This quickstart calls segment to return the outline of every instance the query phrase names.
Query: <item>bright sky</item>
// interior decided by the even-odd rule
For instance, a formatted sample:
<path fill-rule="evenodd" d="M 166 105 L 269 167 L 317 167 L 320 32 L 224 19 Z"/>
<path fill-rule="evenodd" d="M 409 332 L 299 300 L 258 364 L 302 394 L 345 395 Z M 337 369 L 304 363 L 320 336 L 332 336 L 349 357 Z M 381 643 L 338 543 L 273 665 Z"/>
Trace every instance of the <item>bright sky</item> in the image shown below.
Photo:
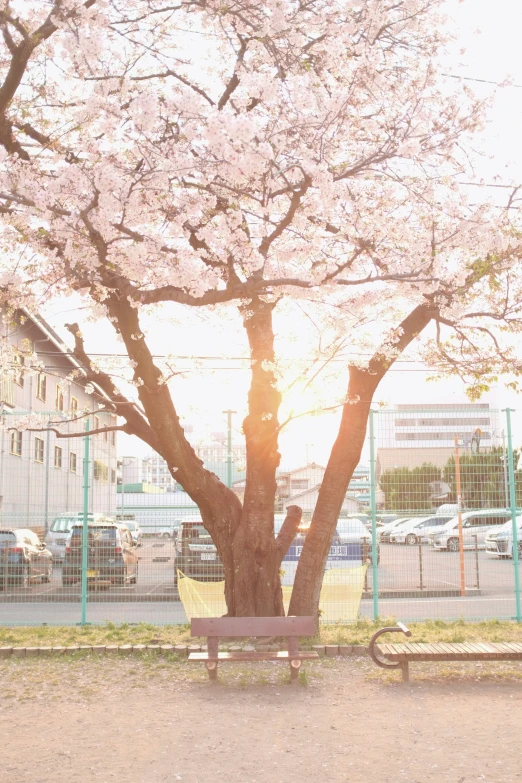
<path fill-rule="evenodd" d="M 448 0 L 448 12 L 456 18 L 458 42 L 448 63 L 448 73 L 486 81 L 498 82 L 510 77 L 516 86 L 502 88 L 497 95 L 485 138 L 489 159 L 484 159 L 476 178 L 490 182 L 496 172 L 504 179 L 522 183 L 522 154 L 520 150 L 522 135 L 522 51 L 519 32 L 522 28 L 522 2 L 518 0 Z M 230 408 L 238 412 L 234 417 L 235 428 L 239 434 L 248 385 L 248 374 L 238 361 L 227 358 L 222 361 L 205 360 L 203 374 L 193 372 L 175 383 L 174 396 L 180 417 L 195 425 L 199 434 L 225 430 L 226 418 L 221 411 Z M 186 314 L 177 307 L 168 312 L 177 314 L 178 323 L 166 329 L 164 319 L 151 324 L 149 332 L 151 349 L 159 354 L 198 355 L 209 357 L 239 357 L 247 355 L 246 337 L 235 326 L 227 329 L 210 341 L 204 313 L 188 313 L 191 323 L 188 327 L 178 319 Z M 461 384 L 455 380 L 425 381 L 430 372 L 419 363 L 399 363 L 388 375 L 377 392 L 377 398 L 392 407 L 398 403 L 440 402 L 460 404 L 467 401 Z M 295 467 L 308 461 L 325 462 L 335 437 L 339 413 L 299 419 L 291 424 L 281 438 L 282 464 L 286 467 Z M 522 400 L 500 385 L 484 399 L 494 408 L 519 408 L 520 414 L 514 416 L 516 446 L 522 441 Z M 122 352 L 107 326 L 93 325 L 88 331 L 88 347 L 95 353 Z M 74 313 L 66 312 L 63 302 L 45 313 L 51 324 L 63 335 L 62 323 L 74 319 Z M 145 455 L 149 449 L 135 438 L 119 436 L 119 454 Z M 487 96 L 495 89 L 493 85 L 469 82 L 479 94 Z M 470 196 L 480 202 L 482 189 L 470 187 Z M 499 199 L 505 194 L 499 189 Z"/>

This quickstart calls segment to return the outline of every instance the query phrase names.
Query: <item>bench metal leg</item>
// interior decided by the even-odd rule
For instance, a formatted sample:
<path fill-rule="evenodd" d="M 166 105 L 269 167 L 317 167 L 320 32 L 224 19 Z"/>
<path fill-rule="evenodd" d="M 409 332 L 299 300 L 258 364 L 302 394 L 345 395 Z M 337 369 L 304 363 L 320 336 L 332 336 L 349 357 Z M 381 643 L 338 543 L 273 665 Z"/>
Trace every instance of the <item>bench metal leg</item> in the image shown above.
<path fill-rule="evenodd" d="M 401 661 L 400 664 L 401 669 L 402 673 L 402 678 L 403 682 L 408 682 L 410 681 L 409 676 L 409 670 L 408 661 Z"/>
<path fill-rule="evenodd" d="M 208 661 L 205 663 L 208 673 L 210 682 L 217 682 L 217 670 L 218 666 L 217 662 L 213 661 Z"/>
<path fill-rule="evenodd" d="M 301 661 L 296 659 L 290 661 L 290 669 L 291 685 L 299 685 L 299 672 L 301 665 Z"/>

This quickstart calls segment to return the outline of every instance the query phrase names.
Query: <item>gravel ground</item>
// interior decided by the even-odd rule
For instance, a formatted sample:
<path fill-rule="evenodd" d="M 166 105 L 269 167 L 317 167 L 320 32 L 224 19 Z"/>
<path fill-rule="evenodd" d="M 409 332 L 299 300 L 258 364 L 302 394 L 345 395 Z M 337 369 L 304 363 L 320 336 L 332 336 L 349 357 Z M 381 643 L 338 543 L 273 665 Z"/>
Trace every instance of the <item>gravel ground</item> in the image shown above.
<path fill-rule="evenodd" d="M 270 663 L 222 666 L 220 685 L 208 685 L 204 667 L 171 657 L 145 656 L 141 659 L 114 656 L 109 659 L 79 654 L 62 659 L 24 659 L 0 661 L 1 783 L 70 783 L 75 780 L 126 783 L 278 783 L 309 782 L 354 783 L 365 781 L 417 783 L 509 783 L 522 780 L 521 726 L 522 710 L 522 666 L 518 664 L 420 664 L 411 666 L 412 684 L 404 687 L 395 673 L 380 672 L 367 658 L 327 659 L 307 664 L 298 688 L 288 686 L 287 666 Z"/>

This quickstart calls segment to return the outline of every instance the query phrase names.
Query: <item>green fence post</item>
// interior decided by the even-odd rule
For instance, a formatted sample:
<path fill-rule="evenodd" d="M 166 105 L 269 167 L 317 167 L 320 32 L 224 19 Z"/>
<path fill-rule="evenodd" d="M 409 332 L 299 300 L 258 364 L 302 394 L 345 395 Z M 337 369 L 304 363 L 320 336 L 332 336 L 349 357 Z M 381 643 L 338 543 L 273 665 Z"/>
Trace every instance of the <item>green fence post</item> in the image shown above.
<path fill-rule="evenodd" d="M 48 416 L 47 426 L 45 454 L 45 484 L 44 507 L 44 538 L 46 538 L 49 531 L 49 486 L 50 456 L 50 416 Z"/>
<path fill-rule="evenodd" d="M 87 579 L 88 557 L 88 523 L 89 501 L 89 457 L 90 439 L 87 433 L 84 438 L 84 454 L 83 477 L 83 519 L 82 542 L 82 568 L 81 591 L 81 625 L 87 624 Z M 89 418 L 85 419 L 85 432 L 88 433 L 90 428 Z"/>
<path fill-rule="evenodd" d="M 375 449 L 374 426 L 374 411 L 370 410 L 369 426 L 370 434 L 370 501 L 372 520 L 372 579 L 373 601 L 373 613 L 374 621 L 376 621 L 379 615 L 378 592 L 377 538 L 376 523 L 376 489 L 375 466 Z"/>
<path fill-rule="evenodd" d="M 522 622 L 521 604 L 519 562 L 518 541 L 516 493 L 513 454 L 511 419 L 511 409 L 505 408 L 507 428 L 508 454 L 508 464 L 510 505 L 512 521 L 512 533 L 513 537 L 512 552 L 512 557 L 514 569 L 515 600 L 516 602 L 516 618 L 517 622 Z"/>

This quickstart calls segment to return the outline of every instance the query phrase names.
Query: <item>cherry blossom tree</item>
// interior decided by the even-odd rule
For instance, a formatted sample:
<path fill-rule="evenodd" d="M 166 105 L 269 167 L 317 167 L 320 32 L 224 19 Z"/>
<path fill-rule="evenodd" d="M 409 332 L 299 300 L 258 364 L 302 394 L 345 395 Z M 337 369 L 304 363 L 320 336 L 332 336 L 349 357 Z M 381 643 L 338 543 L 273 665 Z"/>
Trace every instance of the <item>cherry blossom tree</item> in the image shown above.
<path fill-rule="evenodd" d="M 136 396 L 124 394 L 115 377 L 90 359 L 79 324 L 69 324 L 75 355 L 123 421 L 119 429 L 138 436 L 166 460 L 173 475 L 199 507 L 225 566 L 227 607 L 232 615 L 283 614 L 279 568 L 300 521 L 300 509 L 291 506 L 278 537 L 273 536 L 281 393 L 273 321 L 294 301 L 311 317 L 348 341 L 359 341 L 356 325 L 378 313 L 379 327 L 364 338 L 373 351 L 370 360 L 349 367 L 342 416 L 296 576 L 290 613 L 316 614 L 326 557 L 347 486 L 361 453 L 371 401 L 379 383 L 399 355 L 431 324 L 435 327 L 426 351 L 453 371 L 493 371 L 500 361 L 514 369 L 509 340 L 500 343 L 502 331 L 519 327 L 518 235 L 510 220 L 512 210 L 471 204 L 458 182 L 470 170 L 486 107 L 457 81 L 443 78 L 441 64 L 448 38 L 441 0 L 186 0 L 51 0 L 1 0 L 0 109 L 0 203 L 3 255 L 1 285 L 6 304 L 36 308 L 47 298 L 77 293 L 90 305 L 93 316 L 107 321 L 121 340 L 129 359 Z M 251 380 L 244 429 L 247 457 L 244 503 L 200 462 L 184 432 L 165 371 L 151 355 L 143 314 L 163 304 L 210 310 L 215 318 L 231 310 L 239 312 L 250 352 Z"/>

